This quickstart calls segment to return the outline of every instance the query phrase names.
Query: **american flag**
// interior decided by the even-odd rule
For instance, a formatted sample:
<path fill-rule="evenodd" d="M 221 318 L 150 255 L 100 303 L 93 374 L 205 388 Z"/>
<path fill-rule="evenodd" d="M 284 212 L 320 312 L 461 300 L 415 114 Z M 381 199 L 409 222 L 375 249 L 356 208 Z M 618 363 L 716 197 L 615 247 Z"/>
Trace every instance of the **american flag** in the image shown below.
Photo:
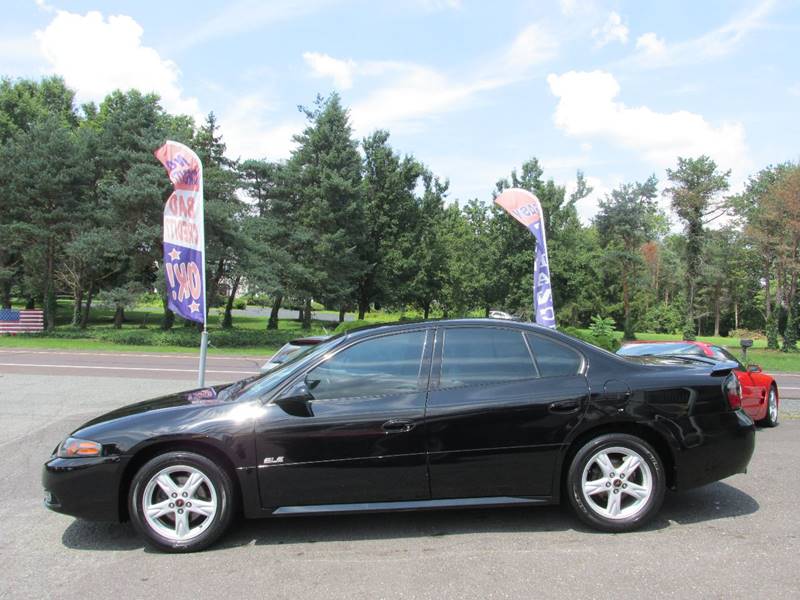
<path fill-rule="evenodd" d="M 43 310 L 30 310 L 0 309 L 0 334 L 9 333 L 7 334 L 43 332 Z"/>

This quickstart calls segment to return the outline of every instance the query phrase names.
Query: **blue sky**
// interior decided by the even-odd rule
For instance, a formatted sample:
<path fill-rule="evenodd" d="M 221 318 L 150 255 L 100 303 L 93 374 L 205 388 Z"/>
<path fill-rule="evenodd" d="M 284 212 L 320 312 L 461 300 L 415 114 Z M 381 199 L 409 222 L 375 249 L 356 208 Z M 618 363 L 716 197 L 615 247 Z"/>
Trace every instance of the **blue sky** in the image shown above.
<path fill-rule="evenodd" d="M 655 172 L 661 182 L 678 155 L 695 156 L 705 152 L 731 171 L 734 189 L 766 164 L 800 159 L 800 4 L 795 0 L 629 2 L 596 0 L 526 1 L 412 0 L 391 2 L 340 0 L 191 2 L 14 0 L 4 3 L 0 35 L 0 74 L 20 78 L 59 73 L 83 100 L 99 100 L 112 89 L 133 87 L 160 93 L 167 110 L 202 116 L 214 110 L 233 157 L 282 159 L 292 150 L 291 136 L 304 126 L 296 105 L 311 103 L 317 93 L 341 92 L 359 138 L 378 128 L 387 128 L 398 151 L 413 154 L 451 182 L 451 199 L 489 199 L 495 181 L 532 156 L 540 158 L 547 176 L 569 186 L 580 168 L 596 191 L 578 207 L 585 221 L 595 212 L 597 199 L 621 182 L 641 180 Z"/>

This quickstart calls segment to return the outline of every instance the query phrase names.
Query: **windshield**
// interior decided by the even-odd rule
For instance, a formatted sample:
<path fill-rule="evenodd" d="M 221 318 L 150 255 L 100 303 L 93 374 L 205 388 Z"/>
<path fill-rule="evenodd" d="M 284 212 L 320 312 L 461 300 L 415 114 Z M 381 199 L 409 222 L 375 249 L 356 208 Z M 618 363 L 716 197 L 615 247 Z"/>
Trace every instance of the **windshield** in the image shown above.
<path fill-rule="evenodd" d="M 721 361 L 727 361 L 725 360 L 736 362 L 739 367 L 743 368 L 739 360 L 730 352 L 726 348 L 718 346 L 712 346 L 711 349 L 714 358 Z"/>
<path fill-rule="evenodd" d="M 314 357 L 325 353 L 340 343 L 344 336 L 336 336 L 317 345 L 313 345 L 300 349 L 285 361 L 263 375 L 251 381 L 245 380 L 246 384 L 236 391 L 233 397 L 239 400 L 248 400 L 257 398 L 270 391 L 305 366 L 306 363 Z"/>
<path fill-rule="evenodd" d="M 673 343 L 664 343 L 652 344 L 648 343 L 632 344 L 622 347 L 616 353 L 623 356 L 669 355 L 673 355 L 704 356 L 702 349 L 696 345 L 682 342 L 675 342 Z"/>

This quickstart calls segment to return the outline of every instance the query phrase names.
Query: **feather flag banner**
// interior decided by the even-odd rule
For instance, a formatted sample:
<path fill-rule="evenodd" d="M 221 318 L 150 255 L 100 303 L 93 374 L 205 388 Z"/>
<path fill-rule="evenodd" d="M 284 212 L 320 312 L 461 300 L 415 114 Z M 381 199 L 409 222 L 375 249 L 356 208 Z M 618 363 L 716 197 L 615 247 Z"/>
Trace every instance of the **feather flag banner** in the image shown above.
<path fill-rule="evenodd" d="M 556 325 L 546 239 L 542 208 L 540 202 L 536 196 L 529 191 L 517 188 L 507 189 L 495 199 L 495 203 L 502 207 L 507 213 L 529 229 L 536 241 L 536 252 L 533 282 L 533 302 L 536 324 L 555 329 Z"/>

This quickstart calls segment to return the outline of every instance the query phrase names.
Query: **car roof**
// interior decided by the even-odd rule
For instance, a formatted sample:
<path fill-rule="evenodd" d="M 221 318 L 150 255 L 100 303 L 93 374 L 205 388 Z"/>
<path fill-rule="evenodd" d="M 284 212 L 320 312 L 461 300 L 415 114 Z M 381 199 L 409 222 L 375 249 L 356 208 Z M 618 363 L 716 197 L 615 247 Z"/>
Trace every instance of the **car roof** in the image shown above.
<path fill-rule="evenodd" d="M 355 328 L 348 330 L 345 335 L 351 339 L 368 336 L 374 333 L 381 332 L 401 331 L 418 329 L 422 326 L 429 328 L 440 326 L 475 326 L 515 328 L 552 334 L 554 330 L 532 323 L 484 318 L 460 318 L 458 319 L 439 319 L 404 321 L 395 323 L 382 323 Z"/>

